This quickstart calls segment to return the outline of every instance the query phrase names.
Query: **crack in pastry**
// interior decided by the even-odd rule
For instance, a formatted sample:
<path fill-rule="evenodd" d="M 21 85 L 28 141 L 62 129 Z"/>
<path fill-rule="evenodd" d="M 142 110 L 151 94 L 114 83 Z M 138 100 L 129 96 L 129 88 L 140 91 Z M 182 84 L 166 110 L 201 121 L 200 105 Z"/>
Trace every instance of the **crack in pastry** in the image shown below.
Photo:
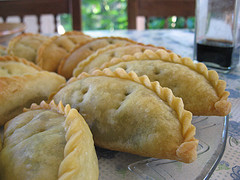
<path fill-rule="evenodd" d="M 86 179 L 97 180 L 99 175 L 98 162 L 91 132 L 83 117 L 78 113 L 76 109 L 72 109 L 68 104 L 64 107 L 61 101 L 57 106 L 53 101 L 48 104 L 42 101 L 40 105 L 34 104 L 28 109 L 10 121 L 5 125 L 4 134 L 3 148 L 0 154 L 0 178 L 4 180 L 15 179 Z"/>
<path fill-rule="evenodd" d="M 173 53 L 170 53 L 164 50 L 159 50 L 155 52 L 147 50 L 143 53 L 137 53 L 134 55 L 123 56 L 122 58 L 114 58 L 109 62 L 107 62 L 100 67 L 100 69 L 109 68 L 113 70 L 120 67 L 127 67 L 126 71 L 132 71 L 136 72 L 139 76 L 143 75 L 147 75 L 151 81 L 158 81 L 161 85 L 161 86 L 170 88 L 175 96 L 182 98 L 184 103 L 185 109 L 191 111 L 195 115 L 200 115 L 207 116 L 212 115 L 221 116 L 225 116 L 230 113 L 231 107 L 231 103 L 227 99 L 229 95 L 229 92 L 225 91 L 226 86 L 226 82 L 222 80 L 219 80 L 218 75 L 216 71 L 208 70 L 204 64 L 200 63 L 195 63 L 189 58 L 182 58 Z"/>
<path fill-rule="evenodd" d="M 112 58 L 117 57 L 121 57 L 124 55 L 132 55 L 138 52 L 141 52 L 147 50 L 145 49 L 150 49 L 154 51 L 158 50 L 159 49 L 166 49 L 163 47 L 159 47 L 151 45 L 145 45 L 141 43 L 137 43 L 135 44 L 130 44 L 123 46 L 118 44 L 114 45 L 109 45 L 104 48 L 102 48 L 97 51 L 79 63 L 73 72 L 73 76 L 77 77 L 81 72 L 90 72 L 99 67 L 103 64 L 111 60 Z M 172 51 L 166 50 L 170 52 Z"/>
<path fill-rule="evenodd" d="M 33 102 L 38 103 L 43 100 L 47 100 L 50 94 L 58 89 L 61 84 L 65 83 L 65 78 L 55 73 L 51 72 L 44 71 L 39 67 L 33 63 L 24 59 L 16 57 L 10 56 L 4 56 L 0 58 L 0 100 L 1 104 L 0 113 L 0 125 L 2 125 L 10 119 L 21 113 L 23 107 L 29 107 Z"/>
<path fill-rule="evenodd" d="M 60 62 L 63 58 L 79 44 L 84 43 L 92 39 L 90 36 L 84 34 L 84 33 L 76 31 L 70 31 L 72 32 L 67 32 L 60 36 L 54 36 L 40 46 L 37 53 L 37 57 L 36 61 L 39 66 L 45 70 L 56 72 Z"/>
<path fill-rule="evenodd" d="M 192 116 L 191 112 L 185 110 L 182 100 L 174 96 L 170 89 L 161 87 L 158 82 L 150 82 L 147 76 L 138 77 L 133 71 L 128 73 L 119 67 L 115 72 L 108 69 L 101 71 L 97 70 L 90 74 L 84 73 L 80 74 L 77 78 L 73 77 L 55 93 L 53 93 L 49 99 L 58 102 L 62 101 L 65 104 L 69 104 L 76 109 L 82 114 L 89 126 L 93 134 L 95 144 L 99 146 L 107 149 L 126 152 L 148 157 L 173 159 L 189 163 L 194 161 L 197 155 L 196 150 L 199 141 L 194 138 L 195 132 L 195 127 L 191 124 Z M 82 92 L 83 89 L 88 89 L 84 96 L 84 101 L 76 101 L 76 97 L 84 93 L 74 93 L 77 92 Z"/>
<path fill-rule="evenodd" d="M 90 41 L 85 43 L 86 44 L 81 44 L 74 49 L 73 51 L 69 53 L 69 55 L 64 58 L 61 62 L 58 68 L 58 73 L 62 75 L 66 78 L 68 79 L 72 77 L 72 75 L 74 68 L 76 68 L 78 64 L 79 63 L 98 50 L 105 47 L 109 45 L 118 44 L 119 44 L 123 46 L 127 44 L 134 44 L 138 43 L 134 41 L 127 38 L 119 37 L 101 37 L 99 38 L 95 38 Z"/>
<path fill-rule="evenodd" d="M 31 62 L 36 63 L 37 50 L 41 45 L 41 44 L 49 39 L 49 37 L 39 34 L 28 33 L 24 33 L 24 34 L 19 35 L 11 39 L 8 45 L 7 49 L 8 55 L 15 56 L 22 58 L 24 58 Z"/>

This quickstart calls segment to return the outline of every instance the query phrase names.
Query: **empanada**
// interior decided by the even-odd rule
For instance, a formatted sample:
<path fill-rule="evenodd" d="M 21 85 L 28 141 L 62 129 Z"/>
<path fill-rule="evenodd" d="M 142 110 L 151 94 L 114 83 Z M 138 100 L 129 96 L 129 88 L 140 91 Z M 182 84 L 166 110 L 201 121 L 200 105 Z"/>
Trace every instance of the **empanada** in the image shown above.
<path fill-rule="evenodd" d="M 194 138 L 195 132 L 195 127 L 191 124 L 192 116 L 191 112 L 184 110 L 182 100 L 174 96 L 170 89 L 161 87 L 158 82 L 150 82 L 147 76 L 138 77 L 134 72 L 128 73 L 120 68 L 113 72 L 108 69 L 101 71 L 95 71 L 91 74 L 83 73 L 76 78 L 71 78 L 66 85 L 51 97 L 57 102 L 61 101 L 65 104 L 69 104 L 80 112 L 90 127 L 93 134 L 95 144 L 104 148 L 136 154 L 148 157 L 164 158 L 173 159 L 189 163 L 195 160 L 197 155 L 196 150 L 199 141 Z"/>
<path fill-rule="evenodd" d="M 99 37 L 101 38 L 96 38 L 84 44 L 82 44 L 78 46 L 67 56 L 62 60 L 60 64 L 58 69 L 58 73 L 62 75 L 68 79 L 73 76 L 72 74 L 74 69 L 78 64 L 78 63 L 82 61 L 95 52 L 100 49 L 109 45 L 116 44 L 126 45 L 131 43 L 135 44 L 138 43 L 127 38 L 119 37 Z"/>
<path fill-rule="evenodd" d="M 167 87 L 172 90 L 174 95 L 183 99 L 185 109 L 191 111 L 195 115 L 201 115 L 208 116 L 213 115 L 220 116 L 224 116 L 230 113 L 231 107 L 231 103 L 227 99 L 229 95 L 229 92 L 225 91 L 226 85 L 226 81 L 220 80 L 216 71 L 208 70 L 204 64 L 200 63 L 195 63 L 189 58 L 179 58 L 176 54 L 167 52 L 164 50 L 159 50 L 155 52 L 147 50 L 143 53 L 138 53 L 133 56 L 126 56 L 122 58 L 115 58 L 101 67 L 103 69 L 108 67 L 113 70 L 119 67 L 123 68 L 128 72 L 133 71 L 140 76 L 143 75 L 147 75 L 151 81 L 158 81 L 162 87 Z"/>
<path fill-rule="evenodd" d="M 132 55 L 138 52 L 142 52 L 147 49 L 151 49 L 151 50 L 155 51 L 159 49 L 166 49 L 162 47 L 158 47 L 151 45 L 146 45 L 139 43 L 135 44 L 131 44 L 124 46 L 118 44 L 112 45 L 110 45 L 104 48 L 102 48 L 97 51 L 91 55 L 86 59 L 80 62 L 74 70 L 73 72 L 73 76 L 77 77 L 81 72 L 90 72 L 94 70 L 95 68 L 99 67 L 103 64 L 111 60 L 112 58 L 117 57 L 121 57 L 124 55 Z"/>
<path fill-rule="evenodd" d="M 0 180 L 14 180 L 18 179 L 25 180 L 29 179 L 34 180 L 81 179 L 97 180 L 99 175 L 98 162 L 91 132 L 85 121 L 79 113 L 68 105 L 64 107 L 61 102 L 57 105 L 53 102 L 47 105 L 44 101 L 39 105 L 33 104 L 31 108 L 22 113 L 10 121 L 5 125 L 4 134 L 3 148 L 0 154 Z"/>
<path fill-rule="evenodd" d="M 61 84 L 65 83 L 65 78 L 57 74 L 52 72 L 42 71 L 42 69 L 31 62 L 24 59 L 19 58 L 10 56 L 4 56 L 0 58 L 0 100 L 1 104 L 0 113 L 0 126 L 10 119 L 14 117 L 22 111 L 23 107 L 29 107 L 33 102 L 38 103 L 43 100 L 47 100 L 50 94 L 58 89 Z"/>
<path fill-rule="evenodd" d="M 39 34 L 28 33 L 24 33 L 17 36 L 10 40 L 10 41 L 7 48 L 8 54 L 9 55 L 27 59 L 29 61 L 36 63 L 36 58 L 38 49 L 42 43 L 48 40 L 49 38 L 49 37 Z"/>
<path fill-rule="evenodd" d="M 64 34 L 60 36 L 55 36 L 50 39 L 41 45 L 38 50 L 37 55 L 37 59 L 36 61 L 39 66 L 45 70 L 52 71 L 56 72 L 60 62 L 62 58 L 63 58 L 73 49 L 79 44 L 84 43 L 92 39 L 90 36 L 84 34 L 84 33 L 76 31 L 70 31 L 72 32 L 67 32 Z"/>

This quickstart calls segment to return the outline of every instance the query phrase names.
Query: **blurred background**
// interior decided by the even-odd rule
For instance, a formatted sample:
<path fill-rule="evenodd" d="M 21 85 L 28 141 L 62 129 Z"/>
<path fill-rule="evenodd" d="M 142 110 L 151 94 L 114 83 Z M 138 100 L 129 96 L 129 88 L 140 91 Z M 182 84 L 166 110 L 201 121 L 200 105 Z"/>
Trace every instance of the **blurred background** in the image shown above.
<path fill-rule="evenodd" d="M 91 30 L 120 30 L 128 28 L 127 7 L 127 0 L 82 0 L 81 10 L 82 18 L 82 31 Z M 195 19 L 194 17 L 188 17 L 187 19 L 183 17 L 172 16 L 167 18 L 167 19 L 159 17 L 150 17 L 147 25 L 144 17 L 138 16 L 136 30 L 143 30 L 146 26 L 150 29 L 175 28 L 185 28 L 194 29 Z M 57 30 L 59 34 L 63 34 L 64 32 L 72 30 L 72 19 L 71 15 L 67 14 L 62 14 L 58 16 L 58 25 Z M 53 23 L 54 19 L 53 15 L 47 14 L 41 16 L 42 31 L 45 33 L 50 33 L 54 32 L 54 28 Z M 37 32 L 37 27 L 33 24 L 37 24 L 37 19 L 34 15 L 30 15 L 23 18 L 27 28 L 26 32 Z M 20 22 L 20 18 L 16 16 L 11 16 L 7 18 L 7 22 Z M 3 22 L 3 20 L 0 16 L 0 22 Z M 186 20 L 186 26 L 184 25 Z"/>

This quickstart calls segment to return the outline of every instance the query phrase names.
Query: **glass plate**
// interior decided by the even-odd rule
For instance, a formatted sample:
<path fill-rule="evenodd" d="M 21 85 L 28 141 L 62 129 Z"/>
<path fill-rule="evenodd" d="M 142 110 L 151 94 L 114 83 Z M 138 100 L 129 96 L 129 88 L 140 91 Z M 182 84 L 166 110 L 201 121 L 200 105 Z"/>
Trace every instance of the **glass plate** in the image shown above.
<path fill-rule="evenodd" d="M 209 116 L 207 117 L 201 116 L 197 117 L 193 117 L 192 123 L 196 126 L 196 137 L 199 141 L 198 150 L 198 156 L 197 160 L 190 164 L 181 163 L 177 161 L 160 159 L 142 157 L 135 155 L 114 151 L 112 151 L 96 147 L 96 149 L 99 161 L 99 167 L 100 175 L 99 180 L 143 180 L 141 179 L 150 180 L 160 180 L 164 179 L 171 180 L 175 179 L 180 180 L 193 179 L 209 179 L 212 174 L 220 161 L 225 149 L 227 134 L 229 117 Z M 0 130 L 1 134 L 3 131 L 3 127 Z"/>
<path fill-rule="evenodd" d="M 225 149 L 229 117 L 209 116 L 200 116 L 198 117 L 193 117 L 192 123 L 196 126 L 196 137 L 199 141 L 198 152 L 198 156 L 197 160 L 190 164 L 182 163 L 177 161 L 142 157 L 124 153 L 97 148 L 97 152 L 99 160 L 100 175 L 99 179 L 102 180 L 115 179 L 113 180 L 124 179 L 139 180 L 143 179 L 150 180 L 157 180 L 166 179 L 170 180 L 175 179 L 181 180 L 190 179 L 209 179 L 221 159 Z"/>

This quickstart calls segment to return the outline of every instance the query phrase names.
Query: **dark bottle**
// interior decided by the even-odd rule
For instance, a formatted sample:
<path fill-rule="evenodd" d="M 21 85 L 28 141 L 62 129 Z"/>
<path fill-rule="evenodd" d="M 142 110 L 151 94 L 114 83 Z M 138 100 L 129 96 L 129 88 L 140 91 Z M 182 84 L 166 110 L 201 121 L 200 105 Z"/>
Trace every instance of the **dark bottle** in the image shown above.
<path fill-rule="evenodd" d="M 233 50 L 233 47 L 232 42 L 224 41 L 206 40 L 198 43 L 197 44 L 196 50 L 197 52 L 197 60 L 201 62 L 203 62 L 208 65 L 216 68 L 219 67 L 225 67 L 227 68 L 231 66 Z"/>

